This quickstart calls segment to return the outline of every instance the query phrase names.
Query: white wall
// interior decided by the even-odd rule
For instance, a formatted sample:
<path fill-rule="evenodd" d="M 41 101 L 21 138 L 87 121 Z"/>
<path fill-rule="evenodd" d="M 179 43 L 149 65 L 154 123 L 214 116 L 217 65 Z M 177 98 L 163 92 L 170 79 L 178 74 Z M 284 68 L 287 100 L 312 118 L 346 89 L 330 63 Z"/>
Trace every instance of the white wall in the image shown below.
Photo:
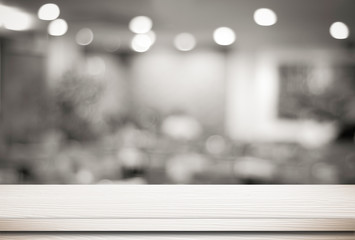
<path fill-rule="evenodd" d="M 137 106 L 144 107 L 152 107 L 166 113 L 179 109 L 185 110 L 203 123 L 208 129 L 222 132 L 225 114 L 225 57 L 222 53 L 211 50 L 198 50 L 187 53 L 183 53 L 170 49 L 154 49 L 152 52 L 138 56 L 133 59 L 131 72 L 132 76 L 134 96 Z"/>

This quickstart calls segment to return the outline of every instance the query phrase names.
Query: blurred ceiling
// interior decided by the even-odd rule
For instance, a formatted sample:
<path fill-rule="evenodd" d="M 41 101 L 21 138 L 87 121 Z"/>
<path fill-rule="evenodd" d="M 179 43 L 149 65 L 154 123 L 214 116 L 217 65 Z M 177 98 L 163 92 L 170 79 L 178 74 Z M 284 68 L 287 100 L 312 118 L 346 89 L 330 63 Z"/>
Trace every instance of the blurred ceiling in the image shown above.
<path fill-rule="evenodd" d="M 191 32 L 203 41 L 210 41 L 213 30 L 220 26 L 228 26 L 235 29 L 239 43 L 265 44 L 273 42 L 279 44 L 300 44 L 335 45 L 340 42 L 331 38 L 329 34 L 329 25 L 336 21 L 342 21 L 348 24 L 350 31 L 355 31 L 355 17 L 354 13 L 355 5 L 355 0 L 267 0 L 59 0 L 54 1 L 38 0 L 2 0 L 3 4 L 20 8 L 36 16 L 38 10 L 41 5 L 50 2 L 56 3 L 61 9 L 60 17 L 66 19 L 73 29 L 84 27 L 98 28 L 103 39 L 116 31 L 127 31 L 128 22 L 136 15 L 145 15 L 151 17 L 154 23 L 153 30 L 162 35 L 167 36 L 183 32 Z M 272 8 L 276 13 L 279 19 L 275 26 L 268 27 L 257 26 L 253 20 L 253 14 L 255 10 L 263 7 Z M 37 20 L 36 30 L 45 30 L 46 23 Z M 350 33 L 350 41 L 352 36 Z"/>

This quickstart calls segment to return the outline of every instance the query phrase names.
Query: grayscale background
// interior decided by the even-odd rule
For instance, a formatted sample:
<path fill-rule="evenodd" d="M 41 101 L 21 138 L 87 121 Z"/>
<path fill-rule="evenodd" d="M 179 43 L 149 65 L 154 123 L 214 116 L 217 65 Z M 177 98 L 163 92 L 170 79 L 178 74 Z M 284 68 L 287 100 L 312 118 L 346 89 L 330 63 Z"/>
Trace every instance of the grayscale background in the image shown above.
<path fill-rule="evenodd" d="M 42 0 L 1 0 L 0 8 L 0 184 L 7 184 L 275 184 L 355 184 L 355 147 L 354 143 L 355 121 L 355 1 L 349 0 L 93 0 L 54 0 L 61 10 L 58 18 L 66 20 L 68 29 L 60 36 L 52 36 L 48 31 L 53 20 L 42 20 L 38 17 L 40 6 L 50 2 Z M 136 16 L 145 16 L 151 18 L 152 26 L 149 32 L 140 34 L 135 46 L 136 35 L 129 27 Z M 220 27 L 227 27 L 233 30 L 235 40 L 228 46 L 215 43 L 214 30 Z M 275 25 L 262 26 L 255 17 L 255 11 L 261 8 L 271 9 L 276 15 Z M 228 32 L 218 36 L 226 43 L 231 40 Z M 344 24 L 331 30 L 336 21 Z M 51 30 L 60 34 L 61 26 Z M 271 21 L 268 15 L 262 21 Z"/>

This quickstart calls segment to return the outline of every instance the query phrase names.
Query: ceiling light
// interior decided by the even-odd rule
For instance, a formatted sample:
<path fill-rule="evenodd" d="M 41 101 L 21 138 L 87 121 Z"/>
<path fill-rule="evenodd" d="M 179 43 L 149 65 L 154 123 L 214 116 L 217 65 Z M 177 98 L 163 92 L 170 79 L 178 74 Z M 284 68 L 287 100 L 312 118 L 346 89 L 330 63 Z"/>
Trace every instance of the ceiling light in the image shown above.
<path fill-rule="evenodd" d="M 236 39 L 236 36 L 234 32 L 231 28 L 225 27 L 221 27 L 219 28 L 218 28 L 214 31 L 213 36 L 214 40 L 217 44 L 227 46 L 225 45 L 230 45 L 234 43 Z"/>
<path fill-rule="evenodd" d="M 258 25 L 265 26 L 269 26 L 274 25 L 277 21 L 277 17 L 276 13 L 272 10 L 267 8 L 259 8 L 261 9 L 257 9 L 254 13 L 254 20 Z"/>
<path fill-rule="evenodd" d="M 349 29 L 347 25 L 345 23 L 341 22 L 334 22 L 330 27 L 329 31 L 330 31 L 331 36 L 336 39 L 344 39 L 348 38 L 349 34 Z"/>
<path fill-rule="evenodd" d="M 177 49 L 181 51 L 191 51 L 196 45 L 196 40 L 194 36 L 192 34 L 188 33 L 179 33 L 174 39 L 174 44 Z"/>
<path fill-rule="evenodd" d="M 15 8 L 2 5 L 0 5 L 0 25 L 2 25 L 7 29 L 17 31 L 22 31 L 27 30 L 31 27 L 32 23 L 32 18 L 30 15 Z"/>
<path fill-rule="evenodd" d="M 84 28 L 80 30 L 79 30 L 76 35 L 76 40 L 77 44 L 81 45 L 83 46 L 88 45 L 93 41 L 94 35 L 92 30 L 88 28 Z"/>
<path fill-rule="evenodd" d="M 137 34 L 137 36 L 136 34 L 132 40 L 131 45 L 131 46 L 134 51 L 139 52 L 144 52 L 148 51 L 152 44 L 153 43 L 151 37 L 148 36 L 150 35 L 144 34 Z"/>
<path fill-rule="evenodd" d="M 63 19 L 57 19 L 53 21 L 48 25 L 48 33 L 53 36 L 60 36 L 64 35 L 67 31 L 68 30 L 68 26 L 67 22 Z"/>
<path fill-rule="evenodd" d="M 59 17 L 60 13 L 60 9 L 59 8 L 56 4 L 50 3 L 42 5 L 38 11 L 38 18 L 42 20 L 53 20 Z"/>
<path fill-rule="evenodd" d="M 130 21 L 129 25 L 129 29 L 133 32 L 139 34 L 147 33 L 152 29 L 152 25 L 153 25 L 152 21 L 149 17 L 143 16 L 137 16 Z"/>

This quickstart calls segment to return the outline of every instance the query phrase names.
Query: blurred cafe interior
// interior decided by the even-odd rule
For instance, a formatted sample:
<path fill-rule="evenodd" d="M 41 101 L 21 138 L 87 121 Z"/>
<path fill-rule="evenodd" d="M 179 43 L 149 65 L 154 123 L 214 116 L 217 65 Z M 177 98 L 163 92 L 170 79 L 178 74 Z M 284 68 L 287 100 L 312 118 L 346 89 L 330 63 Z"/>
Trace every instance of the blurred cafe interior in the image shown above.
<path fill-rule="evenodd" d="M 76 0 L 0 0 L 0 184 L 355 184 L 355 0 Z"/>

